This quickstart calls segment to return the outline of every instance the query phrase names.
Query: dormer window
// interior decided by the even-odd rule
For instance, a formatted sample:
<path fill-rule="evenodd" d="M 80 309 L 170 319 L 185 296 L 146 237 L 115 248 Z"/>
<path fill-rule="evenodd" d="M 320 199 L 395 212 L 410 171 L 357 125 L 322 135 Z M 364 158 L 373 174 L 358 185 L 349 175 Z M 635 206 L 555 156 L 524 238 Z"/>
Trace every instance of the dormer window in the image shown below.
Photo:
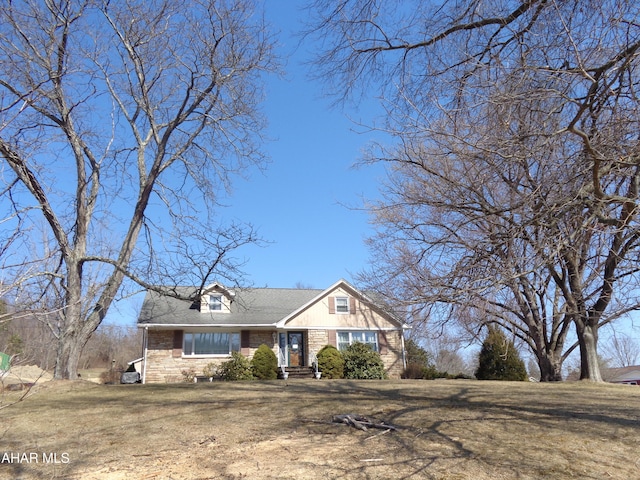
<path fill-rule="evenodd" d="M 212 311 L 221 311 L 222 309 L 222 295 L 210 295 L 209 300 L 209 310 Z"/>
<path fill-rule="evenodd" d="M 203 313 L 221 313 L 225 314 L 231 312 L 231 306 L 235 296 L 235 292 L 224 287 L 217 283 L 215 283 L 203 289 L 200 296 L 200 311 Z"/>

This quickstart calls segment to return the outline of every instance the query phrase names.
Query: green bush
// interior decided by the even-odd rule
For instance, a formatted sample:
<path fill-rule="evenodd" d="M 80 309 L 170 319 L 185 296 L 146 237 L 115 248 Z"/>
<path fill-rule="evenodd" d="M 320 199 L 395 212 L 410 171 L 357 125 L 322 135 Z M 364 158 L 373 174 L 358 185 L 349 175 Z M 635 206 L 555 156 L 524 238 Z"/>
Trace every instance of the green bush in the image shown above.
<path fill-rule="evenodd" d="M 342 354 L 344 361 L 344 378 L 351 379 L 381 379 L 385 378 L 384 365 L 379 354 L 372 349 L 370 345 L 364 344 L 359 342 L 355 342 L 348 347 Z"/>
<path fill-rule="evenodd" d="M 251 366 L 254 377 L 263 380 L 268 380 L 277 379 L 277 358 L 275 354 L 266 344 L 262 344 L 256 351 L 251 361 Z"/>
<path fill-rule="evenodd" d="M 322 378 L 335 379 L 343 378 L 344 372 L 344 359 L 341 353 L 337 349 L 337 348 L 331 345 L 324 345 L 317 354 L 318 369 L 322 374 Z"/>
<path fill-rule="evenodd" d="M 430 354 L 423 348 L 417 344 L 417 342 L 412 339 L 405 339 L 405 353 L 406 357 L 407 365 L 415 364 L 421 367 L 426 367 L 430 365 L 431 361 Z"/>
<path fill-rule="evenodd" d="M 226 381 L 249 380 L 253 380 L 251 365 L 248 359 L 238 352 L 232 352 L 232 359 L 219 365 L 218 373 L 221 379 Z"/>
<path fill-rule="evenodd" d="M 423 369 L 423 377 L 421 378 L 428 380 L 432 380 L 440 378 L 448 378 L 446 379 L 456 378 L 456 376 L 452 375 L 445 371 L 440 371 L 433 365 L 429 365 Z"/>
<path fill-rule="evenodd" d="M 526 380 L 527 374 L 524 363 L 517 352 L 513 343 L 507 339 L 503 332 L 497 327 L 490 326 L 487 336 L 483 343 L 479 356 L 479 364 L 475 373 L 477 380 L 499 380 L 522 381 Z"/>
<path fill-rule="evenodd" d="M 405 343 L 405 347 L 407 362 L 407 366 L 401 375 L 401 378 L 406 379 L 426 379 L 431 380 L 437 378 L 443 378 L 447 377 L 447 372 L 439 372 L 431 362 L 429 353 L 411 339 L 407 339 Z"/>

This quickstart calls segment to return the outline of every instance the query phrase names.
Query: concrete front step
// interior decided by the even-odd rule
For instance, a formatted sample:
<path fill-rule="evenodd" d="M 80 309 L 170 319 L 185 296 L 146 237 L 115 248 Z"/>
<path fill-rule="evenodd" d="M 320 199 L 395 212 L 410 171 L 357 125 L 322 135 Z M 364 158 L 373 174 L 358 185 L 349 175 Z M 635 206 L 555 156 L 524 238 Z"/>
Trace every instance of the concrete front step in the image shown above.
<path fill-rule="evenodd" d="M 313 367 L 285 367 L 285 370 L 288 374 L 289 379 L 303 379 L 311 378 L 311 379 L 315 378 L 314 371 Z M 283 378 L 282 371 L 280 368 L 278 371 L 278 378 L 281 379 Z"/>

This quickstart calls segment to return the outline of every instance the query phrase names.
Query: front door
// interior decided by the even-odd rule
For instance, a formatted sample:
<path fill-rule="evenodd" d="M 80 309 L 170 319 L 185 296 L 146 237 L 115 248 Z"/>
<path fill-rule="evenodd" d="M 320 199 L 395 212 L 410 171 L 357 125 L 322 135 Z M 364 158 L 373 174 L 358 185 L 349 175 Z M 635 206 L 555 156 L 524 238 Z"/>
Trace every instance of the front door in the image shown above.
<path fill-rule="evenodd" d="M 288 366 L 294 367 L 297 366 L 304 366 L 304 357 L 303 334 L 302 332 L 287 332 L 287 341 L 289 356 Z"/>

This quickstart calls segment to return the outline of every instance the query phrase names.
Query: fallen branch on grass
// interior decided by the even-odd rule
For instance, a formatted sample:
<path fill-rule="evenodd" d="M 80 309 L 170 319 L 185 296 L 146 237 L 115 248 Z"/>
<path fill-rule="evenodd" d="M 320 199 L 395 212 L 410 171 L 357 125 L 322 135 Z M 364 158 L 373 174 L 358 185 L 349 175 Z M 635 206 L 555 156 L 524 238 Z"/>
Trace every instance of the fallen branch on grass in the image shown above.
<path fill-rule="evenodd" d="M 345 424 L 360 430 L 365 431 L 369 428 L 397 431 L 397 427 L 381 422 L 376 422 L 365 416 L 354 414 L 342 414 L 332 416 L 332 423 Z"/>

